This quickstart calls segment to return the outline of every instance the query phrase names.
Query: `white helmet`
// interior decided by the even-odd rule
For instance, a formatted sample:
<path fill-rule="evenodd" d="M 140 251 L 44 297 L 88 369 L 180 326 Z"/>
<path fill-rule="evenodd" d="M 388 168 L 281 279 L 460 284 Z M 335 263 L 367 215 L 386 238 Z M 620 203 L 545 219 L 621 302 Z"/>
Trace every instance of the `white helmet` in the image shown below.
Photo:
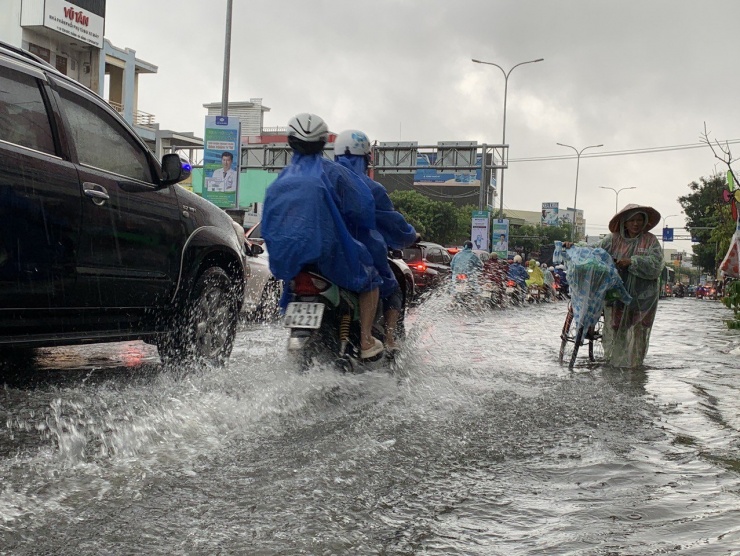
<path fill-rule="evenodd" d="M 522 261 L 522 257 L 519 255 L 515 255 L 513 259 L 514 262 L 517 263 L 521 263 Z"/>
<path fill-rule="evenodd" d="M 306 142 L 327 142 L 329 133 L 328 127 L 322 118 L 314 114 L 306 113 L 302 113 L 293 117 L 288 123 L 288 138 L 293 137 Z"/>
<path fill-rule="evenodd" d="M 366 134 L 359 130 L 350 130 L 343 131 L 337 135 L 334 144 L 334 151 L 335 157 L 345 155 L 368 156 L 371 151 L 370 141 Z"/>

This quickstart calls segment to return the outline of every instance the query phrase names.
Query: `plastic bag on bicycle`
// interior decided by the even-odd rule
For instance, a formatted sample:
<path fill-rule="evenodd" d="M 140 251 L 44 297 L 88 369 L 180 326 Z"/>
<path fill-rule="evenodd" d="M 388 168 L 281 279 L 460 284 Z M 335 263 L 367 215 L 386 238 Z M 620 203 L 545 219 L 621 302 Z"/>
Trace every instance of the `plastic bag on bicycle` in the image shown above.
<path fill-rule="evenodd" d="M 564 251 L 564 257 L 568 282 L 570 286 L 571 300 L 576 326 L 586 329 L 592 326 L 598 321 L 603 309 L 607 292 L 612 291 L 616 293 L 617 298 L 627 305 L 633 300 L 625 288 L 611 256 L 604 249 L 581 246 L 574 246 Z"/>

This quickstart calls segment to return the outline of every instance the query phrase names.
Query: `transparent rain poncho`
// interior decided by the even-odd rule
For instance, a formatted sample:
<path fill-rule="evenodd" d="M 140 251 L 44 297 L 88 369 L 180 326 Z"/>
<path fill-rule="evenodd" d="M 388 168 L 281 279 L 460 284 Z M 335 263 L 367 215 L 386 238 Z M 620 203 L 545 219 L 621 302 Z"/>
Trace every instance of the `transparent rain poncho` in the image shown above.
<path fill-rule="evenodd" d="M 608 302 L 604 310 L 605 320 L 603 340 L 605 356 L 608 363 L 615 367 L 636 368 L 641 367 L 648 349 L 650 335 L 658 304 L 659 294 L 659 278 L 664 266 L 663 253 L 658 240 L 653 234 L 644 231 L 633 238 L 625 237 L 624 218 L 620 224 L 620 231 L 606 236 L 599 244 L 614 259 L 631 259 L 628 269 L 619 272 L 631 301 L 619 300 Z"/>
<path fill-rule="evenodd" d="M 610 255 L 603 249 L 576 245 L 564 252 L 563 257 L 565 263 L 567 279 L 570 286 L 571 304 L 573 312 L 574 325 L 577 329 L 581 327 L 586 330 L 595 325 L 599 319 L 604 308 L 607 292 L 613 291 L 615 296 L 628 305 L 632 300 L 626 289 Z"/>

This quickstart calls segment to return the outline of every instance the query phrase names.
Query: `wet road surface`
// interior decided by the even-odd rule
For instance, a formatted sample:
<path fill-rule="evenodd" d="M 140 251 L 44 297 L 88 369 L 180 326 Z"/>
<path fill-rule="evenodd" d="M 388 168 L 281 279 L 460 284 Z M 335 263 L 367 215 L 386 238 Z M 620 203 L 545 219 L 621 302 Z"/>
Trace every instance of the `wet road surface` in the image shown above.
<path fill-rule="evenodd" d="M 0 554 L 408 554 L 553 555 L 740 554 L 740 421 L 739 334 L 723 327 L 729 312 L 716 302 L 681 299 L 661 300 L 645 371 L 621 371 L 586 364 L 585 355 L 572 372 L 557 363 L 560 330 L 567 306 L 561 303 L 467 315 L 451 310 L 445 298 L 425 301 L 410 318 L 408 346 L 394 374 L 380 372 L 346 377 L 324 367 L 299 375 L 285 354 L 286 331 L 278 326 L 249 326 L 240 331 L 231 363 L 224 369 L 181 369 L 161 367 L 154 347 L 136 343 L 43 350 L 8 372 L 0 396 Z"/>

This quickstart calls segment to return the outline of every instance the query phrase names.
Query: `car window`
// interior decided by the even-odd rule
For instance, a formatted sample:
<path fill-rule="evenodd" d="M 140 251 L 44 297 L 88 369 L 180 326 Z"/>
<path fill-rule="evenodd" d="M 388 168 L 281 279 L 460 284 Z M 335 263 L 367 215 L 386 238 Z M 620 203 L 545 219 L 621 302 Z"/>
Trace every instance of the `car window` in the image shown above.
<path fill-rule="evenodd" d="M 429 248 L 427 255 L 427 261 L 434 263 L 443 263 L 443 255 L 441 249 L 437 248 Z"/>
<path fill-rule="evenodd" d="M 92 102 L 65 89 L 60 89 L 62 107 L 68 120 L 73 141 L 75 145 L 80 163 L 138 180 L 150 183 L 152 182 L 150 167 L 144 150 L 131 135 L 114 117 Z"/>
<path fill-rule="evenodd" d="M 442 261 L 440 261 L 444 264 L 448 264 L 448 266 L 451 262 L 451 256 L 446 252 L 442 252 Z"/>
<path fill-rule="evenodd" d="M 53 137 L 48 115 L 37 79 L 24 73 L 0 65 L 0 140 L 5 141 L 50 154 L 55 154 Z"/>
<path fill-rule="evenodd" d="M 417 248 L 407 248 L 402 250 L 402 259 L 406 262 L 413 262 L 421 260 L 422 256 L 421 249 Z"/>

